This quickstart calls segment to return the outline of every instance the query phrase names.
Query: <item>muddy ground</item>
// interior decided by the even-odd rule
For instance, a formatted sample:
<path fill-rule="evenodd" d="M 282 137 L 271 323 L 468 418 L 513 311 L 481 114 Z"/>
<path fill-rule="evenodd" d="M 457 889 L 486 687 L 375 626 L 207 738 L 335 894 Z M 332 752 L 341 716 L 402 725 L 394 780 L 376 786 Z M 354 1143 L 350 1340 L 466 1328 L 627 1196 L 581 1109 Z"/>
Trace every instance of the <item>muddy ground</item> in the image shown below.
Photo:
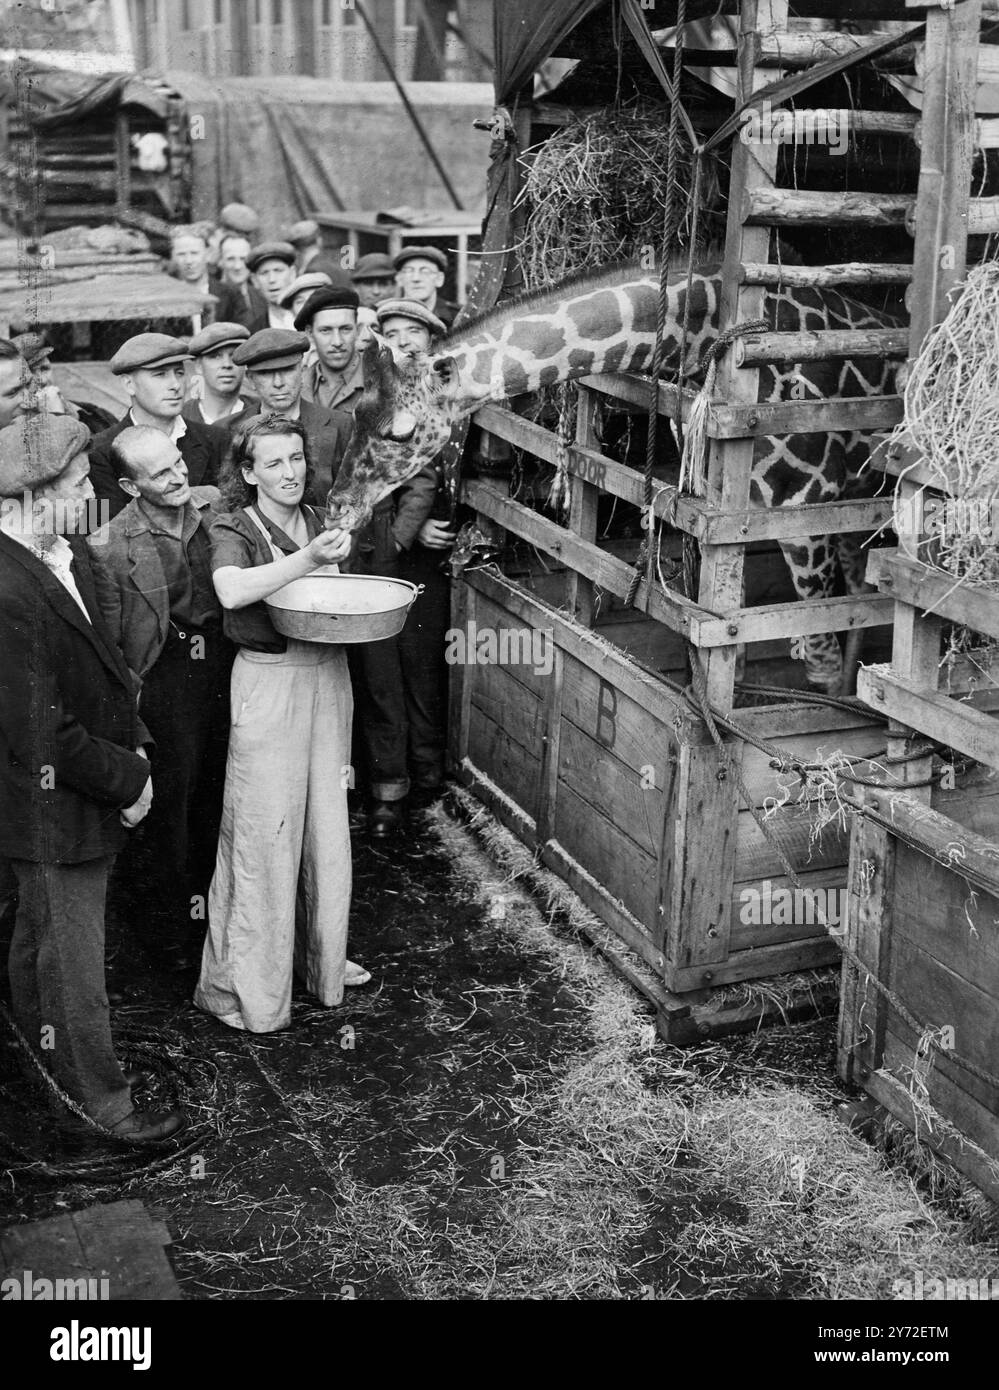
<path fill-rule="evenodd" d="M 906 1260 L 926 1259 L 925 1240 L 945 1239 L 943 1258 L 985 1274 L 998 1249 L 980 1209 L 935 1203 L 831 1117 L 844 1092 L 835 1078 L 835 1020 L 780 1028 L 683 1052 L 657 1042 L 643 1002 L 563 925 L 546 924 L 544 912 L 483 851 L 464 825 L 438 810 L 422 814 L 405 840 L 382 847 L 357 830 L 350 952 L 375 978 L 332 1011 L 297 993 L 292 1028 L 266 1037 L 235 1033 L 192 1007 L 193 970 L 172 972 L 143 946 L 144 923 L 125 922 L 111 963 L 109 984 L 123 996 L 113 1015 L 122 1055 L 158 1071 L 149 1100 L 187 1105 L 192 1123 L 178 1142 L 159 1151 L 118 1150 L 91 1142 L 9 1064 L 0 1082 L 0 1226 L 135 1196 L 164 1215 L 175 1239 L 170 1256 L 185 1297 L 196 1299 L 753 1298 L 880 1296 Z M 850 1231 L 861 1209 L 886 1222 L 885 1257 Z M 847 1174 L 823 1200 L 834 1209 L 836 1230 L 818 1240 L 813 1229 L 831 1164 Z M 0 1019 L 1 1056 L 17 1061 L 7 1028 Z"/>

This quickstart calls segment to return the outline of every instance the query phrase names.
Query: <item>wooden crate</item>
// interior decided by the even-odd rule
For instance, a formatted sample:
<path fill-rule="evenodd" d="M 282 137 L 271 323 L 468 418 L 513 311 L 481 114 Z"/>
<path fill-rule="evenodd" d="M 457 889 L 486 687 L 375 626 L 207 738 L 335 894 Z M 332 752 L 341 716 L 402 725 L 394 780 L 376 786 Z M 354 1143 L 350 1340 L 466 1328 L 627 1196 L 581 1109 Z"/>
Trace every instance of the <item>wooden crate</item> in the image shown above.
<path fill-rule="evenodd" d="M 938 811 L 910 794 L 867 790 L 858 795 L 860 809 L 852 833 L 846 942 L 864 964 L 864 971 L 844 963 L 838 1065 L 843 1079 L 857 1084 L 995 1200 L 999 1200 L 999 1081 L 984 1079 L 962 1063 L 967 1062 L 995 1077 L 999 1050 L 999 786 L 962 790 Z M 943 1030 L 945 1048 L 917 1058 L 917 1047 L 925 1029 Z M 870 977 L 881 981 L 918 1025 L 916 1029 L 895 1003 L 878 994 Z"/>
<path fill-rule="evenodd" d="M 708 731 L 679 688 L 499 573 L 479 569 L 455 587 L 452 628 L 465 635 L 466 663 L 452 667 L 451 761 L 457 774 L 649 967 L 662 987 L 650 992 L 664 1036 L 678 1042 L 758 1022 L 760 1007 L 730 1015 L 717 987 L 825 966 L 839 960 L 838 946 L 817 921 L 747 923 L 747 905 L 787 886 L 782 865 L 729 777 Z M 819 748 L 867 756 L 884 747 L 884 728 L 873 718 L 836 709 L 777 704 L 736 712 L 743 728 L 787 753 L 813 760 Z M 786 808 L 771 823 L 806 887 L 834 892 L 845 886 L 848 845 L 845 833 L 832 825 L 811 845 L 812 818 L 805 810 Z M 747 743 L 730 742 L 754 805 L 761 805 L 778 790 L 767 756 Z M 472 661 L 478 634 L 540 658 L 536 661 Z"/>
<path fill-rule="evenodd" d="M 931 568 L 931 516 L 948 502 L 935 485 L 940 479 L 901 439 L 875 453 L 875 461 L 898 480 L 900 550 L 880 553 L 868 566 L 868 579 L 895 603 L 892 664 L 862 670 L 857 694 L 888 717 L 888 750 L 911 759 L 899 765 L 902 788 L 856 788 L 851 841 L 846 943 L 861 963 L 844 962 L 840 1025 L 839 1069 L 844 1079 L 855 1082 L 988 1193 L 999 1199 L 999 724 L 999 693 L 958 663 L 940 690 L 942 626 L 949 621 L 999 639 L 995 594 L 976 591 Z M 967 0 L 952 7 L 931 6 L 927 15 L 921 172 L 914 216 L 915 241 L 909 353 L 912 357 L 948 309 L 948 293 L 964 276 L 974 200 L 970 196 L 972 153 L 981 136 L 974 119 L 976 85 L 992 49 L 979 48 L 980 0 Z M 918 756 L 927 741 L 975 761 L 963 779 L 939 778 L 931 755 Z M 925 1038 L 933 1030 L 944 1047 L 925 1049 Z"/>

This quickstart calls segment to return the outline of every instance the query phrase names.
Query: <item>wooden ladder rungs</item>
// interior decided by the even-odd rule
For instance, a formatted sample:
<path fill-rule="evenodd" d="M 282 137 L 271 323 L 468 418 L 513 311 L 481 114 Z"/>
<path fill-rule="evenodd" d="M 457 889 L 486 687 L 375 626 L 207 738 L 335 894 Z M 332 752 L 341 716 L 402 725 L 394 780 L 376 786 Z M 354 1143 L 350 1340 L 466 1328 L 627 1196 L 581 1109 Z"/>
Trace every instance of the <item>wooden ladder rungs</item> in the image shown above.
<path fill-rule="evenodd" d="M 829 226 L 862 224 L 872 226 L 904 226 L 915 202 L 913 195 L 858 192 L 835 192 L 778 188 L 771 186 L 761 186 L 745 190 L 742 203 L 742 222 L 751 226 L 802 224 Z"/>
<path fill-rule="evenodd" d="M 781 333 L 747 333 L 737 339 L 734 346 L 734 362 L 737 367 L 759 366 L 777 363 L 793 363 L 845 358 L 884 357 L 907 357 L 909 349 L 909 329 L 891 329 L 810 331 Z"/>
<path fill-rule="evenodd" d="M 968 703 L 931 690 L 920 682 L 908 679 L 887 668 L 870 667 L 859 670 L 857 695 L 875 710 L 964 755 L 999 771 L 999 718 L 976 708 Z"/>
<path fill-rule="evenodd" d="M 871 284 L 910 283 L 912 278 L 912 264 L 851 262 L 819 266 L 809 266 L 756 263 L 745 264 L 741 268 L 742 283 L 773 288 L 825 288 Z"/>

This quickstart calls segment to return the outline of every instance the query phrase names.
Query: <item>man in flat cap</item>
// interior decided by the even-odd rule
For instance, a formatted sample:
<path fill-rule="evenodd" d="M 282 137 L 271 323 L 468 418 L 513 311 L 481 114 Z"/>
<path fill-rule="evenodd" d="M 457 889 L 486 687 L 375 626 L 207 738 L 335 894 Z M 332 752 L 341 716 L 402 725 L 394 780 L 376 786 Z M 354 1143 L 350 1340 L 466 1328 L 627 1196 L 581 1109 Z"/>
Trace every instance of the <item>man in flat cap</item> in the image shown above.
<path fill-rule="evenodd" d="M 90 451 L 92 480 L 97 497 L 107 504 L 109 517 L 115 515 L 131 500 L 118 484 L 118 474 L 109 453 L 114 436 L 130 426 L 141 425 L 160 430 L 175 443 L 184 459 L 192 486 L 215 484 L 229 438 L 224 429 L 182 417 L 185 395 L 185 364 L 192 358 L 187 341 L 158 333 L 142 333 L 126 341 L 110 361 L 111 373 L 121 377 L 132 402 L 130 409 L 116 424 L 95 437 Z"/>
<path fill-rule="evenodd" d="M 450 329 L 459 307 L 440 297 L 439 291 L 444 283 L 447 267 L 446 255 L 438 248 L 431 245 L 407 245 L 393 258 L 400 298 L 422 304 Z"/>
<path fill-rule="evenodd" d="M 267 304 L 267 321 L 258 327 L 291 329 L 293 324 L 293 314 L 281 305 L 282 297 L 295 278 L 296 250 L 287 242 L 277 241 L 261 243 L 252 249 L 247 264 L 253 278 L 253 282 Z"/>
<path fill-rule="evenodd" d="M 219 261 L 222 277 L 214 318 L 220 321 L 238 322 L 244 325 L 250 333 L 268 325 L 268 302 L 252 281 L 247 262 L 252 250 L 249 240 L 239 233 L 228 233 L 220 240 Z"/>
<path fill-rule="evenodd" d="M 218 216 L 215 230 L 210 239 L 210 252 L 213 262 L 221 268 L 222 253 L 220 244 L 229 236 L 238 236 L 246 240 L 247 253 L 259 234 L 260 218 L 256 211 L 244 203 L 233 202 L 224 206 Z"/>
<path fill-rule="evenodd" d="M 299 277 L 307 271 L 326 274 L 334 286 L 340 288 L 349 288 L 351 284 L 351 275 L 340 263 L 336 255 L 323 251 L 320 228 L 313 219 L 305 219 L 294 224 L 289 230 L 287 240 L 297 249 L 296 272 Z"/>
<path fill-rule="evenodd" d="M 13 342 L 0 337 L 0 428 L 6 427 L 29 409 L 34 384 L 29 364 Z"/>
<path fill-rule="evenodd" d="M 0 647 L 5 655 L 0 694 L 0 855 L 10 861 L 20 896 L 8 958 L 13 1015 L 28 1044 L 66 1092 L 91 1118 L 123 1140 L 140 1143 L 167 1138 L 184 1124 L 181 1111 L 136 1111 L 131 1092 L 145 1077 L 123 1072 L 112 1046 L 104 960 L 106 889 L 115 855 L 149 810 L 152 794 L 148 760 L 141 748 L 149 738 L 138 717 L 134 681 L 104 622 L 96 598 L 92 564 L 80 528 L 93 493 L 88 476 L 88 429 L 68 415 L 30 414 L 0 431 Z"/>
<path fill-rule="evenodd" d="M 333 282 L 325 272 L 312 272 L 299 274 L 284 293 L 281 302 L 283 307 L 289 309 L 295 317 L 307 301 L 316 290 L 323 288 L 331 288 Z"/>
<path fill-rule="evenodd" d="M 209 883 L 214 866 L 222 800 L 229 721 L 228 688 L 234 649 L 221 632 L 221 612 L 212 582 L 209 528 L 219 496 L 217 487 L 191 487 L 179 447 L 161 430 L 132 425 L 115 436 L 110 451 L 120 486 L 131 500 L 90 543 L 101 564 L 98 573 L 98 600 L 113 637 L 142 687 L 141 714 L 156 744 L 151 760 L 157 795 L 150 814 L 119 867 L 118 880 L 125 900 L 136 909 L 131 919 L 145 923 L 147 947 L 183 966 L 186 951 L 200 958 Z"/>
<path fill-rule="evenodd" d="M 350 564 L 355 572 L 399 577 L 423 587 L 401 634 L 383 641 L 354 645 L 349 652 L 355 692 L 355 721 L 365 760 L 370 800 L 369 829 L 374 838 L 386 838 L 401 828 L 406 799 L 428 801 L 438 793 L 444 777 L 446 674 L 444 659 L 445 635 L 450 616 L 449 585 L 440 568 L 441 554 L 455 539 L 445 522 L 433 515 L 441 484 L 437 468 L 432 463 L 376 505 L 371 520 L 357 536 Z M 413 360 L 429 351 L 433 338 L 444 333 L 444 324 L 421 303 L 390 299 L 378 308 L 379 332 L 402 357 Z"/>
<path fill-rule="evenodd" d="M 171 274 L 201 293 L 219 296 L 221 285 L 220 276 L 210 264 L 210 253 L 209 236 L 202 225 L 177 226 L 171 230 Z"/>
<path fill-rule="evenodd" d="M 397 297 L 396 271 L 393 259 L 385 254 L 377 253 L 370 253 L 361 257 L 357 262 L 351 274 L 351 280 L 358 293 L 361 306 L 376 309 L 383 301 Z"/>
<path fill-rule="evenodd" d="M 348 414 L 303 399 L 304 359 L 311 342 L 304 333 L 279 329 L 266 329 L 253 335 L 233 352 L 233 361 L 247 369 L 248 377 L 259 397 L 259 415 L 275 414 L 301 420 L 315 473 L 312 485 L 304 500 L 318 507 L 325 507 L 327 496 L 343 456 L 352 427 L 352 419 Z M 242 417 L 234 428 L 239 429 L 256 417 Z"/>
<path fill-rule="evenodd" d="M 363 364 L 357 348 L 357 316 L 360 300 L 354 289 L 325 288 L 313 293 L 295 317 L 295 329 L 307 332 L 315 352 L 316 363 L 308 370 L 303 387 L 303 399 L 331 409 L 338 409 L 352 414 L 364 388 Z"/>
<path fill-rule="evenodd" d="M 246 369 L 233 362 L 232 352 L 251 335 L 244 325 L 234 322 L 219 322 L 211 325 L 192 337 L 189 344 L 194 374 L 189 395 L 181 413 L 185 420 L 228 427 L 238 422 L 240 415 L 253 412 L 254 404 L 240 393 Z"/>

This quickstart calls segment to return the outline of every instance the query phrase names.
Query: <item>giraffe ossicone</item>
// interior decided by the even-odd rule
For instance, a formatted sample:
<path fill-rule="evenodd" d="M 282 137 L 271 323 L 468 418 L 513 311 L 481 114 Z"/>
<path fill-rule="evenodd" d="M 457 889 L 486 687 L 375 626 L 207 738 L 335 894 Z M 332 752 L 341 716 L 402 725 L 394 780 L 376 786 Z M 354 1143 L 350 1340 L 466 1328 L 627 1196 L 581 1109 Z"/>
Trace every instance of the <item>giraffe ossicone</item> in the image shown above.
<path fill-rule="evenodd" d="M 457 423 L 488 402 L 518 396 L 582 376 L 617 371 L 647 371 L 653 355 L 659 296 L 658 278 L 628 265 L 574 276 L 553 289 L 508 302 L 452 332 L 433 353 L 400 365 L 388 347 L 372 340 L 364 355 L 366 389 L 355 411 L 355 428 L 328 502 L 328 524 L 355 530 L 365 523 L 376 503 L 435 459 Z M 861 475 L 869 453 L 866 434 L 837 432 L 758 438 L 752 473 L 751 503 L 764 507 L 801 505 L 872 494 L 873 478 Z M 884 358 L 869 358 L 768 367 L 761 370 L 759 400 L 769 402 L 892 393 L 894 366 Z M 721 275 L 701 273 L 688 280 L 683 274 L 668 287 L 663 343 L 664 372 L 675 372 L 686 318 L 686 366 L 699 362 L 706 347 L 717 337 Z M 765 295 L 764 314 L 779 332 L 894 326 L 893 318 L 836 292 L 794 288 Z M 780 542 L 796 594 L 800 599 L 831 598 L 841 570 L 848 593 L 863 590 L 861 549 L 854 537 L 822 537 Z M 839 689 L 843 656 L 835 633 L 806 635 L 799 642 L 810 684 L 825 690 Z"/>

